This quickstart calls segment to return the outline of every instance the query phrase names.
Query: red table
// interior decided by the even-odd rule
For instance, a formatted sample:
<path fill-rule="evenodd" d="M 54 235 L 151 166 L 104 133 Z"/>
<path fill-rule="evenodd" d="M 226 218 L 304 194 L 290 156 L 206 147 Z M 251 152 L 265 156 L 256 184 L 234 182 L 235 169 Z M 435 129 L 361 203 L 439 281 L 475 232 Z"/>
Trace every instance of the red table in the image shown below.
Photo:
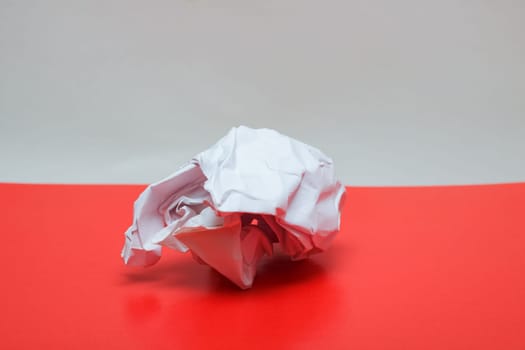
<path fill-rule="evenodd" d="M 190 256 L 166 250 L 160 262 L 152 268 L 131 268 L 124 266 L 119 256 L 124 231 L 132 220 L 132 202 L 145 186 L 83 186 L 2 184 L 0 188 L 2 227 L 2 286 L 0 290 L 0 349 L 236 349 L 525 349 L 525 184 L 453 187 L 385 188 L 349 188 L 342 221 L 342 230 L 331 249 L 306 261 L 294 262 L 279 257 L 262 264 L 252 290 L 242 291 L 206 266 L 195 263 Z"/>

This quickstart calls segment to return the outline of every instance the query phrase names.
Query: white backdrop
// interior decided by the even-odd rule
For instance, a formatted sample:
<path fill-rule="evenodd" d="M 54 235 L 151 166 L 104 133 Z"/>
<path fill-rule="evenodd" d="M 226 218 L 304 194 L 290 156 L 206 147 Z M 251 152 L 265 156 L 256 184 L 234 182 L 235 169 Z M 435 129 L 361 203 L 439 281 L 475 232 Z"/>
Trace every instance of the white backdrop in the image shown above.
<path fill-rule="evenodd" d="M 468 1 L 366 0 L 360 1 L 256 0 L 50 1 L 0 0 L 0 181 L 49 182 L 150 182 L 163 177 L 214 142 L 233 126 L 270 127 L 318 147 L 334 159 L 339 176 L 348 185 L 392 185 L 445 184 L 525 181 L 525 1 Z"/>

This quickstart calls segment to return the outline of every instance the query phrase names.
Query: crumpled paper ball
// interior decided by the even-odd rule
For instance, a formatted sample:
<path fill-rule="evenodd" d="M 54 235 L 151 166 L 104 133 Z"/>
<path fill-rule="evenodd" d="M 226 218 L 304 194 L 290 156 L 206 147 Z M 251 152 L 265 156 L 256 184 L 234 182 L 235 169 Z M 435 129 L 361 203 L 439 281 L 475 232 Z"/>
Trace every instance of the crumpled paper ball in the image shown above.
<path fill-rule="evenodd" d="M 135 202 L 133 223 L 125 233 L 125 243 L 121 254 L 126 264 L 148 266 L 156 263 L 161 255 L 161 247 L 167 247 L 183 252 L 190 251 L 198 262 L 207 264 L 243 289 L 251 287 L 256 273 L 257 264 L 264 255 L 272 256 L 274 245 L 279 244 L 282 251 L 294 260 L 304 259 L 327 248 L 339 230 L 340 224 L 340 211 L 345 188 L 335 177 L 333 161 L 318 149 L 283 135 L 271 129 L 255 129 L 242 126 L 232 129 L 212 147 L 196 156 L 170 176 L 147 187 Z"/>

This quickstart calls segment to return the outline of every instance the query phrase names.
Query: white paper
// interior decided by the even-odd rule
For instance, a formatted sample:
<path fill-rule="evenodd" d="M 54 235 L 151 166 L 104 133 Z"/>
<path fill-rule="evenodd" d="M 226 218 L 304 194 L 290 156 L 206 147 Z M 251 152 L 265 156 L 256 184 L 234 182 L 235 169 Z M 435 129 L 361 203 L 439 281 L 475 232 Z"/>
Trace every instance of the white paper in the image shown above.
<path fill-rule="evenodd" d="M 273 244 L 280 244 L 282 251 L 297 260 L 326 249 L 338 231 L 340 224 L 340 208 L 345 190 L 343 185 L 336 180 L 332 160 L 317 149 L 269 129 L 254 129 L 241 126 L 233 129 L 212 147 L 194 157 L 190 162 L 168 177 L 147 187 L 135 202 L 133 225 L 127 230 L 122 256 L 126 264 L 147 266 L 156 263 L 160 257 L 162 246 L 185 252 L 191 251 L 196 260 L 209 265 L 243 289 L 252 286 L 258 261 L 265 255 L 272 256 Z"/>

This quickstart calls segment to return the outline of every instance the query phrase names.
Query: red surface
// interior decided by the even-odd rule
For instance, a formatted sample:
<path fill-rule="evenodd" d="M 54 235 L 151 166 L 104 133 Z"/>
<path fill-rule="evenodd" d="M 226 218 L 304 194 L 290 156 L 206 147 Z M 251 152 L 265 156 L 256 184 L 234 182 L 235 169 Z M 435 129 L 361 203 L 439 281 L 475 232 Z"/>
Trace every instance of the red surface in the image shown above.
<path fill-rule="evenodd" d="M 132 218 L 132 203 L 143 186 L 66 186 L 0 185 L 2 228 L 2 286 L 0 290 L 0 348 L 99 349 L 182 349 L 186 348 L 311 349 L 525 349 L 525 184 L 492 186 L 413 188 L 349 188 L 340 232 L 332 249 L 307 261 L 289 262 L 282 258 L 268 261 L 259 271 L 252 290 L 242 291 L 205 266 L 195 263 L 189 255 L 166 251 L 159 264 L 151 268 L 134 269 L 124 266 L 119 256 L 124 232 Z"/>

